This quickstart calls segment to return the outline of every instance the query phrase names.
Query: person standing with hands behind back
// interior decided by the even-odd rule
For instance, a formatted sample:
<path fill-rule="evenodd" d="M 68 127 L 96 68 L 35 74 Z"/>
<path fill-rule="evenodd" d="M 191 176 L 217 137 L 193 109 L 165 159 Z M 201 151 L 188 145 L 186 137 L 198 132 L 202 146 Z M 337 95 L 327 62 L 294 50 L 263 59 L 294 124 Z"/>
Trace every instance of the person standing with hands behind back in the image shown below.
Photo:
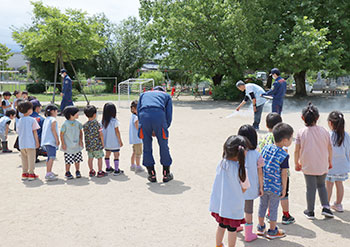
<path fill-rule="evenodd" d="M 62 99 L 60 107 L 61 113 L 60 115 L 62 115 L 65 108 L 65 107 L 73 105 L 72 96 L 72 81 L 70 77 L 68 76 L 67 71 L 66 69 L 62 69 L 60 74 L 63 79 L 62 91 L 61 93 Z"/>

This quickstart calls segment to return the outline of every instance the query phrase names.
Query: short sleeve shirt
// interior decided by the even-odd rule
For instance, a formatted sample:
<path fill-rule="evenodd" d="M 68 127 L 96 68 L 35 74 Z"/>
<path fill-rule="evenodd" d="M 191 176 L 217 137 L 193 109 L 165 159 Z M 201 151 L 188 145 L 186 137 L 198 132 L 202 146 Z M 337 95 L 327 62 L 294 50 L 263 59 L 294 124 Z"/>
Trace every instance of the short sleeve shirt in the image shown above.
<path fill-rule="evenodd" d="M 130 120 L 129 133 L 129 140 L 130 144 L 138 144 L 142 143 L 142 141 L 138 136 L 138 130 L 136 128 L 135 124 L 138 120 L 138 119 L 137 115 L 133 114 L 132 115 Z"/>
<path fill-rule="evenodd" d="M 273 144 L 265 146 L 262 151 L 262 155 L 265 162 L 263 169 L 264 191 L 269 191 L 277 195 L 280 195 L 282 191 L 281 169 L 285 169 L 289 168 L 289 157 L 288 153 L 281 148 Z"/>
<path fill-rule="evenodd" d="M 251 93 L 254 93 L 254 96 L 256 100 L 256 105 L 259 106 L 265 104 L 267 100 L 264 98 L 260 96 L 266 92 L 261 87 L 257 85 L 252 83 L 249 83 L 245 85 L 246 89 L 245 91 L 246 97 L 248 97 L 251 101 L 252 99 Z"/>
<path fill-rule="evenodd" d="M 1 118 L 0 119 L 0 134 L 5 134 L 6 126 L 7 124 L 8 126 L 11 122 L 11 119 L 9 117 L 5 116 Z"/>
<path fill-rule="evenodd" d="M 24 116 L 19 120 L 17 128 L 19 141 L 19 149 L 35 149 L 36 147 L 35 139 L 33 131 L 39 129 L 40 127 L 36 120 L 33 118 L 29 116 Z"/>
<path fill-rule="evenodd" d="M 95 118 L 94 120 L 86 122 L 83 126 L 84 133 L 85 145 L 86 150 L 92 152 L 92 151 L 96 151 L 103 150 L 102 141 L 100 137 L 100 132 L 102 131 L 102 127 Z"/>
<path fill-rule="evenodd" d="M 64 135 L 64 139 L 66 146 L 66 150 L 61 150 L 66 153 L 71 154 L 75 154 L 81 151 L 83 149 L 82 148 L 79 143 L 80 137 L 80 131 L 83 127 L 81 123 L 76 120 L 72 121 L 70 120 L 66 120 L 62 126 L 61 131 Z"/>
<path fill-rule="evenodd" d="M 328 161 L 329 153 L 328 148 L 331 144 L 330 136 L 328 131 L 324 128 L 320 126 L 315 125 L 310 127 L 305 127 L 298 132 L 296 139 L 296 144 L 300 144 L 300 154 L 299 161 L 302 166 L 302 170 L 304 174 L 309 175 L 322 175 L 328 172 L 329 163 Z"/>

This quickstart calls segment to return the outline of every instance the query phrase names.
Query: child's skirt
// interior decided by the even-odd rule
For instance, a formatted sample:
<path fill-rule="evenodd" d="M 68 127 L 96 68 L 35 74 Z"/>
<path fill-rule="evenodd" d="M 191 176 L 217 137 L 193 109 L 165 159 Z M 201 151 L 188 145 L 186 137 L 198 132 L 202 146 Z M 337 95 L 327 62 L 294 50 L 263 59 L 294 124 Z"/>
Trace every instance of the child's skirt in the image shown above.
<path fill-rule="evenodd" d="M 221 224 L 232 227 L 233 228 L 238 228 L 241 224 L 245 224 L 246 223 L 245 219 L 238 220 L 226 218 L 219 216 L 219 214 L 212 212 L 211 214 L 216 220 L 219 224 Z"/>
<path fill-rule="evenodd" d="M 326 180 L 331 182 L 342 181 L 346 181 L 348 178 L 348 173 L 343 174 L 339 175 L 327 174 L 326 179 Z"/>

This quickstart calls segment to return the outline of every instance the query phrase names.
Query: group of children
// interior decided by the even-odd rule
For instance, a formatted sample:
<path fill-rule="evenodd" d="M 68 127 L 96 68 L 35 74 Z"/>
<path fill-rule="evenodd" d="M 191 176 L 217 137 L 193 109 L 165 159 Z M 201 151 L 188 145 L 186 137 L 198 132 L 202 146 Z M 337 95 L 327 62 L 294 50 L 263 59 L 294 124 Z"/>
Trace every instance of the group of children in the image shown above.
<path fill-rule="evenodd" d="M 282 224 L 286 225 L 294 223 L 295 219 L 289 214 L 289 160 L 288 147 L 292 144 L 294 130 L 290 125 L 283 123 L 280 115 L 276 113 L 267 114 L 266 122 L 269 133 L 258 142 L 257 133 L 253 126 L 243 125 L 236 135 L 230 136 L 226 141 L 223 148 L 223 157 L 216 169 L 216 175 L 211 196 L 209 210 L 218 223 L 216 235 L 216 246 L 221 247 L 225 231 L 228 230 L 228 242 L 230 247 L 235 246 L 236 242 L 236 233 L 244 229 L 240 226 L 244 224 L 245 241 L 250 242 L 261 236 L 271 239 L 286 237 L 285 231 L 277 227 L 278 207 L 280 203 L 283 211 Z M 310 104 L 302 110 L 302 118 L 305 123 L 305 127 L 299 130 L 296 136 L 294 159 L 296 171 L 302 171 L 304 175 L 306 184 L 306 195 L 307 207 L 303 214 L 309 219 L 315 219 L 314 211 L 316 191 L 318 191 L 322 207 L 322 215 L 328 218 L 334 218 L 332 209 L 338 212 L 343 212 L 342 201 L 344 193 L 343 181 L 347 180 L 350 169 L 350 137 L 345 131 L 344 115 L 338 111 L 331 112 L 328 117 L 329 131 L 317 124 L 319 117 L 318 108 Z M 253 234 L 253 201 L 260 197 L 258 216 L 257 234 Z M 330 203 L 334 182 L 337 190 L 336 200 L 332 206 Z M 270 223 L 269 228 L 266 227 L 265 218 Z"/>
<path fill-rule="evenodd" d="M 89 176 L 105 177 L 109 172 L 117 176 L 124 173 L 119 167 L 119 162 L 120 150 L 123 144 L 119 128 L 119 123 L 116 117 L 117 112 L 114 103 L 105 103 L 103 110 L 102 121 L 98 122 L 96 118 L 97 110 L 95 106 L 89 105 L 85 107 L 84 113 L 88 120 L 84 125 L 77 120 L 79 116 L 79 109 L 74 106 L 68 106 L 64 109 L 63 114 L 66 119 L 60 129 L 57 122 L 58 109 L 56 105 L 52 104 L 47 105 L 44 111 L 45 118 L 39 115 L 42 109 L 40 102 L 34 98 L 31 101 L 18 98 L 12 103 L 8 102 L 12 94 L 8 92 L 3 93 L 5 103 L 2 103 L 5 115 L 0 119 L 0 137 L 2 141 L 3 152 L 13 152 L 8 149 L 7 138 L 11 121 L 16 118 L 15 128 L 19 138 L 16 142 L 21 153 L 22 165 L 22 180 L 34 180 L 38 178 L 34 171 L 39 149 L 43 149 L 47 157 L 46 165 L 47 169 L 45 177 L 46 181 L 52 181 L 57 180 L 57 174 L 52 172 L 53 163 L 56 158 L 56 153 L 59 147 L 64 152 L 65 170 L 65 176 L 68 180 L 74 178 L 70 170 L 71 165 L 75 164 L 75 174 L 76 178 L 81 178 L 80 168 L 80 164 L 83 160 L 82 151 L 84 147 L 83 138 L 88 156 Z M 130 142 L 133 146 L 133 150 L 130 169 L 136 172 L 140 172 L 144 171 L 140 164 L 142 153 L 142 141 L 138 136 L 137 101 L 133 101 L 130 106 L 132 115 L 130 121 L 129 136 Z M 93 167 L 93 161 L 95 158 L 98 162 L 98 166 L 97 174 Z M 103 157 L 106 165 L 106 172 L 102 168 Z M 16 110 L 8 107 L 16 104 Z M 114 159 L 110 162 L 110 157 L 113 152 Z"/>

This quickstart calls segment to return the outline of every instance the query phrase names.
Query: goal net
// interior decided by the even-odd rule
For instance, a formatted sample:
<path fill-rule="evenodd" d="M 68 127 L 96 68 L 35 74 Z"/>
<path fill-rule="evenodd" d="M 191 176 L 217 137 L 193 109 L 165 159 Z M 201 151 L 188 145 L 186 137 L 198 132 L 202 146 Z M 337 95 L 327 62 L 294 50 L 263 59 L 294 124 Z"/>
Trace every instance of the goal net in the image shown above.
<path fill-rule="evenodd" d="M 118 86 L 118 101 L 119 107 L 126 108 L 130 107 L 130 105 L 131 101 L 136 100 L 139 98 L 140 94 L 146 91 L 152 90 L 154 86 L 154 80 L 152 79 L 133 79 L 133 78 L 119 83 Z"/>

